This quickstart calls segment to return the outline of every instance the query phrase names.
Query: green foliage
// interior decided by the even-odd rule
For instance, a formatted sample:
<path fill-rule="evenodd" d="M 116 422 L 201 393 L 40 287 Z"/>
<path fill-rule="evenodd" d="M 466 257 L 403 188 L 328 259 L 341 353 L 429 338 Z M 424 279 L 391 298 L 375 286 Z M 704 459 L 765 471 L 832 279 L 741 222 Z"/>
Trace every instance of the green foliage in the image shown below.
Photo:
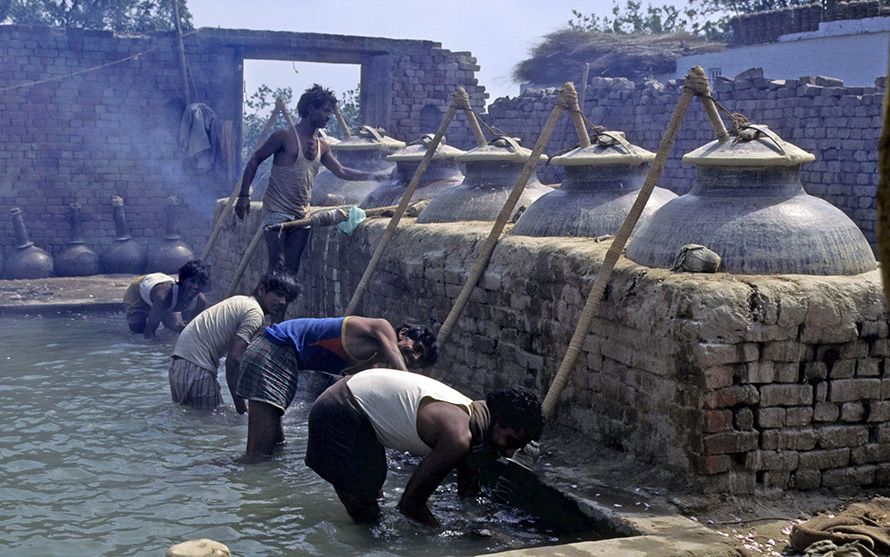
<path fill-rule="evenodd" d="M 728 39 L 730 16 L 725 13 L 726 8 L 724 4 L 735 0 L 690 0 L 690 7 L 683 9 L 671 5 L 659 6 L 646 5 L 644 9 L 641 1 L 627 0 L 623 8 L 618 4 L 618 0 L 613 0 L 612 17 L 593 14 L 584 14 L 576 10 L 572 10 L 573 18 L 568 21 L 569 29 L 573 31 L 600 32 L 626 35 L 635 34 L 658 34 L 688 32 L 712 41 L 724 41 Z M 765 1 L 788 1 L 786 0 L 761 0 Z"/>
<path fill-rule="evenodd" d="M 293 102 L 293 92 L 291 87 L 280 88 L 273 90 L 263 83 L 252 95 L 244 101 L 244 111 L 242 123 L 242 156 L 245 160 L 250 157 L 255 149 L 259 147 L 261 135 L 274 110 L 276 98 L 282 98 L 286 106 L 290 107 Z M 270 132 L 289 125 L 284 115 L 278 114 L 270 129 Z M 288 110 L 294 122 L 299 120 L 294 108 Z"/>
<path fill-rule="evenodd" d="M 355 88 L 347 91 L 341 94 L 341 98 L 338 103 L 338 107 L 350 131 L 361 125 L 360 116 L 360 84 L 357 84 Z M 330 135 L 343 140 L 344 136 L 336 119 L 331 119 L 324 130 Z"/>
<path fill-rule="evenodd" d="M 174 30 L 172 0 L 0 0 L 0 22 L 28 25 L 93 29 L 101 29 L 126 32 L 142 32 L 158 30 Z M 182 29 L 192 29 L 191 16 L 186 6 L 186 0 L 179 0 L 180 20 Z"/>

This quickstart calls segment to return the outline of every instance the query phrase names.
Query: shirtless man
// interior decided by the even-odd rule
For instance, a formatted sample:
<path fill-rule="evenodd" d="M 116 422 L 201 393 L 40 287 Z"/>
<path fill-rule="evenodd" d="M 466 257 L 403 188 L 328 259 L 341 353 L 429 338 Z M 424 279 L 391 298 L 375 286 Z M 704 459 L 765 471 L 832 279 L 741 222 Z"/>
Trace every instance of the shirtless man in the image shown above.
<path fill-rule="evenodd" d="M 430 366 L 438 359 L 438 346 L 431 330 L 422 326 L 402 325 L 394 329 L 386 319 L 351 317 L 338 318 L 300 319 L 288 320 L 265 329 L 265 334 L 258 337 L 249 345 L 242 359 L 240 376 L 235 395 L 249 400 L 247 452 L 248 459 L 271 456 L 275 445 L 284 441 L 281 417 L 296 395 L 299 370 L 316 370 L 336 374 L 352 374 L 379 363 L 401 370 Z"/>
<path fill-rule="evenodd" d="M 452 469 L 457 469 L 459 495 L 473 495 L 479 492 L 479 468 L 501 456 L 508 457 L 531 441 L 539 439 L 545 422 L 538 399 L 532 392 L 518 387 L 495 391 L 487 395 L 484 401 L 474 401 L 455 390 L 429 377 L 391 369 L 373 369 L 343 378 L 323 392 L 312 407 L 308 419 L 308 441 L 305 463 L 334 486 L 338 496 L 353 520 L 364 522 L 376 519 L 380 512 L 377 498 L 387 473 L 385 447 L 424 456 L 407 484 L 398 506 L 401 513 L 426 525 L 437 527 L 439 522 L 426 505 L 428 499 Z"/>
<path fill-rule="evenodd" d="M 173 402 L 199 409 L 212 409 L 222 403 L 221 391 L 217 376 L 217 369 L 221 358 L 225 356 L 226 380 L 238 413 L 243 414 L 248 410 L 243 400 L 235 395 L 242 357 L 249 343 L 264 324 L 265 315 L 278 311 L 299 296 L 301 288 L 295 277 L 285 269 L 273 269 L 264 274 L 251 296 L 233 296 L 219 302 L 201 313 L 185 327 L 177 340 L 172 356 L 168 375 Z"/>
<path fill-rule="evenodd" d="M 163 323 L 164 327 L 178 333 L 184 328 L 185 324 L 206 308 L 206 299 L 202 292 L 209 285 L 210 277 L 208 265 L 197 259 L 186 263 L 178 270 L 178 279 L 163 273 L 153 273 L 138 277 L 133 281 L 125 292 L 123 300 L 126 307 L 127 324 L 133 333 L 144 333 L 146 339 L 154 338 L 158 326 Z"/>
<path fill-rule="evenodd" d="M 282 265 L 295 274 L 299 270 L 301 256 L 309 239 L 309 228 L 274 231 L 267 228 L 272 225 L 307 217 L 312 186 L 322 164 L 340 179 L 352 181 L 383 180 L 389 176 L 388 172 L 371 173 L 342 166 L 332 153 L 327 142 L 318 132 L 327 125 L 338 102 L 333 92 L 316 84 L 304 92 L 296 105 L 301 120 L 293 128 L 283 128 L 275 131 L 249 159 L 244 169 L 239 196 L 235 206 L 236 215 L 242 220 L 250 211 L 249 188 L 261 163 L 272 156 L 273 163 L 268 187 L 263 197 L 263 225 L 267 227 L 264 234 L 267 247 L 269 269 Z M 279 319 L 273 318 L 274 323 L 284 318 L 282 314 Z"/>

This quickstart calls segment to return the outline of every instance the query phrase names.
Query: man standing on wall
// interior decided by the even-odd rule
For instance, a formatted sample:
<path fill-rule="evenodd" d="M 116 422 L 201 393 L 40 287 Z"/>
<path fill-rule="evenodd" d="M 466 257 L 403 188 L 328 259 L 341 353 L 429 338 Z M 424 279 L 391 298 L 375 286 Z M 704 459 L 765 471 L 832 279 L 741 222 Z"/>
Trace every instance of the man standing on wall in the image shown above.
<path fill-rule="evenodd" d="M 439 526 L 439 522 L 427 506 L 426 502 L 452 469 L 457 469 L 459 495 L 473 495 L 479 492 L 479 468 L 501 456 L 510 457 L 518 449 L 541 436 L 545 421 L 537 397 L 530 391 L 517 387 L 495 391 L 483 401 L 474 401 L 455 390 L 429 377 L 392 369 L 372 369 L 341 379 L 322 393 L 313 406 L 308 417 L 308 440 L 305 463 L 334 486 L 338 496 L 352 519 L 363 522 L 375 520 L 380 512 L 377 498 L 387 473 L 385 447 L 424 456 L 405 488 L 398 506 L 399 512 L 428 526 Z"/>
<path fill-rule="evenodd" d="M 388 176 L 388 172 L 374 173 L 343 167 L 333 155 L 327 142 L 319 132 L 332 116 L 337 100 L 333 92 L 316 84 L 304 92 L 296 105 L 301 120 L 294 127 L 276 130 L 247 162 L 243 174 L 239 196 L 235 206 L 236 215 L 242 220 L 250 211 L 249 189 L 260 164 L 272 155 L 273 161 L 268 188 L 263 197 L 263 222 L 270 269 L 280 265 L 294 273 L 298 271 L 302 254 L 309 239 L 310 228 L 273 231 L 267 227 L 284 222 L 305 218 L 308 212 L 312 187 L 321 163 L 340 179 L 352 181 L 383 180 Z M 272 317 L 273 322 L 281 322 L 283 315 Z"/>
<path fill-rule="evenodd" d="M 335 374 L 351 374 L 380 363 L 402 370 L 431 366 L 438 359 L 438 345 L 432 331 L 424 326 L 404 324 L 395 329 L 385 318 L 350 317 L 288 320 L 269 327 L 249 345 L 242 360 L 240 378 L 235 392 L 237 396 L 249 400 L 247 454 L 248 459 L 271 456 L 275 445 L 284 441 L 281 417 L 296 395 L 300 370 L 315 370 Z"/>

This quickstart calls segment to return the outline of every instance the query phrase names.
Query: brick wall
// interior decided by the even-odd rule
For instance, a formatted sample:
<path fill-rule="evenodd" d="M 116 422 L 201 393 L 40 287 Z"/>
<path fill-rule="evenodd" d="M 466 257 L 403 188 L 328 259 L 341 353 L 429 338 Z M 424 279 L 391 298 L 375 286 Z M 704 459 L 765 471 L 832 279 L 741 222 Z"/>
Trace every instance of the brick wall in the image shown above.
<path fill-rule="evenodd" d="M 75 201 L 83 205 L 83 236 L 87 245 L 100 252 L 114 240 L 111 201 L 113 194 L 124 198 L 130 232 L 141 244 L 152 247 L 161 243 L 165 234 L 165 199 L 172 194 L 183 198 L 179 233 L 198 255 L 210 233 L 210 217 L 215 200 L 233 190 L 224 165 L 217 172 L 198 170 L 186 165 L 178 150 L 180 123 L 185 102 L 174 33 L 131 34 L 0 25 L 0 127 L 3 133 L 0 152 L 0 246 L 7 253 L 16 245 L 8 209 L 21 206 L 31 241 L 57 255 L 69 241 L 68 206 Z M 241 65 L 245 57 L 345 56 L 357 63 L 370 56 L 388 60 L 392 90 L 376 91 L 377 97 L 391 102 L 381 113 L 391 115 L 392 122 L 380 122 L 394 138 L 411 140 L 431 130 L 420 130 L 419 113 L 428 104 L 444 113 L 457 86 L 465 86 L 473 106 L 481 110 L 487 95 L 474 77 L 478 67 L 469 52 L 452 53 L 434 42 L 295 33 L 215 29 L 201 29 L 184 37 L 190 75 L 192 102 L 206 103 L 220 119 L 234 121 L 235 140 L 239 145 L 242 95 Z M 473 138 L 461 114 L 448 133 L 452 145 L 473 145 Z M 240 161 L 235 163 L 235 178 L 241 173 Z"/>
<path fill-rule="evenodd" d="M 876 246 L 875 225 L 875 198 L 878 180 L 877 148 L 881 127 L 881 107 L 884 79 L 879 80 L 882 87 L 846 87 L 838 80 L 821 77 L 806 77 L 790 80 L 768 80 L 756 68 L 734 78 L 719 77 L 712 82 L 713 97 L 729 111 L 743 113 L 751 122 L 767 125 L 782 138 L 814 154 L 815 162 L 801 165 L 801 182 L 808 193 L 823 198 L 839 208 L 859 226 L 872 246 Z M 625 131 L 628 140 L 649 150 L 656 151 L 680 96 L 682 83 L 649 81 L 637 83 L 621 78 L 593 78 L 585 93 L 584 112 L 590 121 L 613 130 Z M 488 122 L 523 139 L 524 145 L 533 146 L 559 94 L 555 89 L 527 90 L 520 97 L 497 99 L 489 108 Z M 695 165 L 679 162 L 683 155 L 712 140 L 715 136 L 700 104 L 696 100 L 688 112 L 658 185 L 680 194 L 688 193 L 695 181 Z M 578 141 L 569 117 L 562 116 L 545 152 L 552 153 L 568 148 Z M 561 169 L 552 165 L 541 176 L 545 182 L 553 183 L 561 181 Z"/>
<path fill-rule="evenodd" d="M 887 316 L 878 271 L 851 277 L 693 275 L 643 267 L 621 258 L 575 369 L 552 419 L 575 430 L 592 452 L 598 444 L 613 446 L 682 475 L 707 492 L 746 493 L 825 486 L 886 484 L 890 476 L 890 373 L 885 364 L 890 348 Z M 476 397 L 494 388 L 517 384 L 544 394 L 561 361 L 608 245 L 583 239 L 552 239 L 507 236 L 501 241 L 431 374 Z M 439 326 L 446 318 L 490 228 L 481 223 L 415 224 L 413 219 L 403 219 L 362 299 L 359 314 Z M 331 229 L 317 230 L 299 273 L 306 291 L 289 316 L 337 316 L 344 310 L 387 224 L 385 219 L 367 222 L 349 238 Z M 213 258 L 216 289 L 224 291 L 256 224 L 226 228 Z M 265 265 L 263 252 L 255 257 L 238 292 L 249 292 Z"/>

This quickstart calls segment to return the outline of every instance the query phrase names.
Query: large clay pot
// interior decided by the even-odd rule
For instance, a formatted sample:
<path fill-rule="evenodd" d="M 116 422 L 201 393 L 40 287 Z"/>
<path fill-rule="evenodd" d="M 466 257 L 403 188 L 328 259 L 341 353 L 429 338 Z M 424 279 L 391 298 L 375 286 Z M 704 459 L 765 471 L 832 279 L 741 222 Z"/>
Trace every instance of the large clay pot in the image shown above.
<path fill-rule="evenodd" d="M 16 207 L 10 210 L 17 243 L 5 266 L 5 279 L 36 279 L 49 277 L 53 269 L 53 261 L 48 252 L 35 246 L 29 239 L 20 208 Z"/>
<path fill-rule="evenodd" d="M 384 130 L 367 126 L 360 126 L 351 137 L 331 146 L 331 150 L 341 164 L 346 167 L 369 172 L 377 172 L 395 169 L 395 165 L 385 158 L 406 145 L 405 143 L 386 136 Z M 381 184 L 375 180 L 361 181 L 350 181 L 342 180 L 326 169 L 322 169 L 315 179 L 310 198 L 310 205 L 321 205 L 358 204 Z"/>
<path fill-rule="evenodd" d="M 115 195 L 112 199 L 113 216 L 116 232 L 116 240 L 101 254 L 101 268 L 104 273 L 113 274 L 141 274 L 145 268 L 147 257 L 145 248 L 130 236 L 126 221 L 123 199 Z"/>
<path fill-rule="evenodd" d="M 98 274 L 100 265 L 100 259 L 97 253 L 85 245 L 82 237 L 81 214 L 82 205 L 73 202 L 70 206 L 70 213 L 71 239 L 67 247 L 55 257 L 54 268 L 57 276 L 88 276 Z"/>
<path fill-rule="evenodd" d="M 826 201 L 809 195 L 804 191 L 799 178 L 800 164 L 814 161 L 814 156 L 783 140 L 765 126 L 749 126 L 743 129 L 740 141 L 713 141 L 685 155 L 682 160 L 697 166 L 697 182 L 689 193 L 666 203 L 635 234 L 627 247 L 626 256 L 634 262 L 651 267 L 671 268 L 681 248 L 688 244 L 702 245 L 717 253 L 721 259 L 720 270 L 730 273 L 763 274 L 853 275 L 873 270 L 876 266 L 874 255 L 864 235 L 844 213 Z"/>
<path fill-rule="evenodd" d="M 182 205 L 181 200 L 174 196 L 169 196 L 166 203 L 166 234 L 163 242 L 151 251 L 148 258 L 148 272 L 159 272 L 167 274 L 176 274 L 181 266 L 195 258 L 193 251 L 181 238 L 177 231 L 177 208 Z"/>
<path fill-rule="evenodd" d="M 623 132 L 608 131 L 594 137 L 590 146 L 575 149 L 552 159 L 550 164 L 564 166 L 564 180 L 559 188 L 538 198 L 520 217 L 511 231 L 512 235 L 547 237 L 596 237 L 616 234 L 634 202 L 646 178 L 649 164 L 655 158 L 653 153 L 627 142 Z M 678 196 L 668 190 L 655 187 L 639 220 L 646 221 L 661 205 Z"/>
<path fill-rule="evenodd" d="M 391 180 L 383 183 L 363 200 L 359 206 L 365 209 L 398 205 L 412 180 L 433 138 L 433 134 L 428 134 L 386 157 L 387 161 L 396 163 L 396 169 Z M 464 177 L 455 157 L 464 153 L 462 150 L 446 145 L 444 136 L 432 156 L 429 164 L 412 196 L 411 201 L 434 199 L 438 194 L 460 184 Z"/>
<path fill-rule="evenodd" d="M 466 166 L 466 175 L 463 183 L 437 195 L 419 215 L 416 223 L 432 223 L 466 221 L 495 221 L 500 213 L 521 174 L 526 162 L 530 158 L 531 150 L 521 147 L 517 139 L 506 137 L 497 137 L 485 146 L 476 148 L 454 158 Z M 537 175 L 533 173 L 523 191 L 511 216 L 515 217 L 518 211 L 531 205 L 536 199 L 553 190 L 541 184 Z"/>

